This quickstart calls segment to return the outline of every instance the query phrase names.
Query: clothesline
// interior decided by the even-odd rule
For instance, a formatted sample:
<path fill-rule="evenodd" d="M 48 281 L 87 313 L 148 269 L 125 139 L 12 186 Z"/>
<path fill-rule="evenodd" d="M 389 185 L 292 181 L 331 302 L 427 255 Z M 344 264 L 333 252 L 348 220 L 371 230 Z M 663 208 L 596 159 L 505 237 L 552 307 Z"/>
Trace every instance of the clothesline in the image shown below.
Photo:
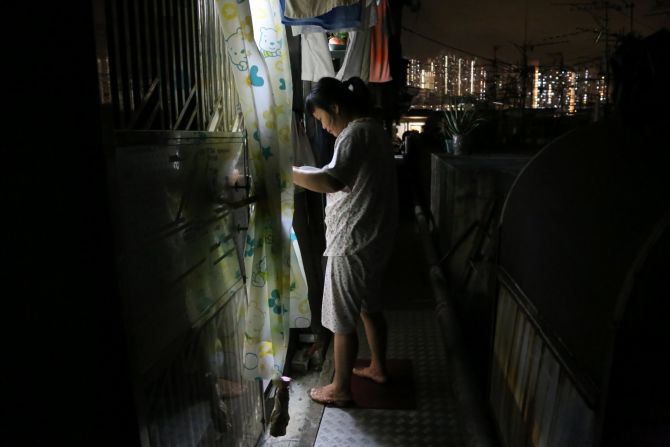
<path fill-rule="evenodd" d="M 348 0 L 333 0 L 326 2 L 331 6 L 338 4 L 324 14 L 314 17 L 304 16 L 300 18 L 286 17 L 286 11 L 292 3 L 296 3 L 294 11 L 315 10 L 306 7 L 302 0 L 279 0 L 282 11 L 282 23 L 291 27 L 293 35 L 300 35 L 302 60 L 301 67 L 301 80 L 317 82 L 321 77 L 335 77 L 342 80 L 357 76 L 367 82 L 385 83 L 392 80 L 389 59 L 389 7 L 388 0 L 362 0 L 355 2 Z M 348 32 L 350 40 L 341 66 L 337 74 L 334 68 L 328 42 L 327 32 Z"/>

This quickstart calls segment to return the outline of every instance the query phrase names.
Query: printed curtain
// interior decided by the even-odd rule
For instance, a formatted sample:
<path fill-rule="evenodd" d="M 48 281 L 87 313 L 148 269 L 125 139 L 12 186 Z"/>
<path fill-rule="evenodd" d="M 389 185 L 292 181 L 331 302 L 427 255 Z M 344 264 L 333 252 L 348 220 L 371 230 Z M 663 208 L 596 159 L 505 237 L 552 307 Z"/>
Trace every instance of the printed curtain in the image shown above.
<path fill-rule="evenodd" d="M 292 87 L 288 49 L 278 0 L 216 0 L 226 42 L 226 51 L 234 72 L 235 82 L 247 131 L 252 180 L 252 193 L 259 198 L 252 210 L 244 252 L 245 266 L 247 277 L 247 305 L 240 310 L 244 343 L 243 353 L 244 376 L 250 379 L 277 379 L 282 373 L 286 355 L 290 327 L 310 327 L 310 312 L 307 296 L 307 288 L 296 238 L 292 230 L 294 188 L 291 179 L 293 149 L 291 145 Z"/>

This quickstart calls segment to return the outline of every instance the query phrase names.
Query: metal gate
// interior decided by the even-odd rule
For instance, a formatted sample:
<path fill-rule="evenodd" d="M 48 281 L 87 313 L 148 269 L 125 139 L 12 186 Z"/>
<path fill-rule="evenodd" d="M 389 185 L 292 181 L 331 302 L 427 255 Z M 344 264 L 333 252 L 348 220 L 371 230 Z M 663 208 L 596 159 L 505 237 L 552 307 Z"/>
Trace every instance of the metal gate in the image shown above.
<path fill-rule="evenodd" d="M 111 192 L 117 232 L 117 260 L 142 442 L 143 446 L 246 446 L 255 444 L 263 429 L 263 395 L 260 383 L 242 380 L 240 311 L 246 302 L 242 253 L 250 206 L 248 160 L 241 111 L 225 51 L 224 38 L 213 0 L 93 0 L 94 6 L 99 83 Z"/>
<path fill-rule="evenodd" d="M 244 446 L 253 445 L 263 430 L 262 391 L 258 382 L 248 382 L 242 378 L 242 309 L 246 302 L 242 256 L 250 200 L 247 196 L 246 136 L 240 133 L 176 132 L 135 132 L 116 133 L 115 172 L 118 246 L 118 266 L 135 388 L 143 446 L 202 446 L 211 445 Z"/>

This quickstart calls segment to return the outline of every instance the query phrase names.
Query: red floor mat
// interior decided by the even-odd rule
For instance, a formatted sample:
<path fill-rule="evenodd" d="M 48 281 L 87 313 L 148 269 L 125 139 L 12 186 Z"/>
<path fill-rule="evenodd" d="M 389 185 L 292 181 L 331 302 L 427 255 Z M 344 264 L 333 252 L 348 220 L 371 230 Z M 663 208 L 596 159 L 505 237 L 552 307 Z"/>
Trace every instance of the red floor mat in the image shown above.
<path fill-rule="evenodd" d="M 372 409 L 388 409 L 411 410 L 416 408 L 416 404 L 412 363 L 410 359 L 388 359 L 387 363 L 389 374 L 389 380 L 383 386 L 370 380 L 353 375 L 351 385 L 354 400 L 357 408 Z M 357 359 L 354 367 L 363 367 L 369 365 L 370 359 Z"/>

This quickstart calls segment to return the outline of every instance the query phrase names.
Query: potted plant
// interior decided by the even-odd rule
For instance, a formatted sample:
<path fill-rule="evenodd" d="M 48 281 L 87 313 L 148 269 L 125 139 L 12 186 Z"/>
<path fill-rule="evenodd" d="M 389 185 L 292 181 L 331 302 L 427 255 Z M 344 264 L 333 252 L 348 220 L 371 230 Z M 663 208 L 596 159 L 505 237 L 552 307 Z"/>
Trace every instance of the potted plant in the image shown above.
<path fill-rule="evenodd" d="M 447 133 L 453 138 L 453 155 L 462 155 L 467 153 L 466 138 L 473 130 L 481 124 L 484 120 L 474 108 L 466 108 L 460 105 L 452 107 L 448 110 L 443 111 L 444 115 L 444 122 Z"/>

